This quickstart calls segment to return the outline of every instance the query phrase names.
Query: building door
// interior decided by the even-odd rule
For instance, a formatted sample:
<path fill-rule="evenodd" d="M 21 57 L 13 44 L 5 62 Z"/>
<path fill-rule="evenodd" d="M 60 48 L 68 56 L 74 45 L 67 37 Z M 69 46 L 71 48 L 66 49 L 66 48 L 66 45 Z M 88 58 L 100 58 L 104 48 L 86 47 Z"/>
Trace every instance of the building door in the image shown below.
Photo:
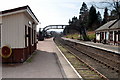
<path fill-rule="evenodd" d="M 36 50 L 36 30 L 34 30 L 34 50 Z"/>
<path fill-rule="evenodd" d="M 0 25 L 0 49 L 1 47 L 1 42 L 2 44 L 1 39 L 2 39 L 1 36 L 2 35 L 1 24 Z"/>
<path fill-rule="evenodd" d="M 110 41 L 113 41 L 113 31 L 110 31 L 109 38 Z"/>
<path fill-rule="evenodd" d="M 31 53 L 31 29 L 32 28 L 28 27 L 28 33 L 29 37 L 28 38 L 28 43 L 29 53 L 31 56 L 32 51 Z"/>

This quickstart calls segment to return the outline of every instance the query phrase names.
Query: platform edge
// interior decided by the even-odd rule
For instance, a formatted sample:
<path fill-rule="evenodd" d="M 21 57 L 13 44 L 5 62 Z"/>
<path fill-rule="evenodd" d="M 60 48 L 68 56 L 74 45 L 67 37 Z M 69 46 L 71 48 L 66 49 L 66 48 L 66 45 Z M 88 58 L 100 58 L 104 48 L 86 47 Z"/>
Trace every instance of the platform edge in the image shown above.
<path fill-rule="evenodd" d="M 62 55 L 67 62 L 76 74 L 81 80 L 84 80 L 81 76 L 72 65 L 65 56 L 55 43 L 54 41 L 54 43 L 55 45 L 58 50 Z"/>

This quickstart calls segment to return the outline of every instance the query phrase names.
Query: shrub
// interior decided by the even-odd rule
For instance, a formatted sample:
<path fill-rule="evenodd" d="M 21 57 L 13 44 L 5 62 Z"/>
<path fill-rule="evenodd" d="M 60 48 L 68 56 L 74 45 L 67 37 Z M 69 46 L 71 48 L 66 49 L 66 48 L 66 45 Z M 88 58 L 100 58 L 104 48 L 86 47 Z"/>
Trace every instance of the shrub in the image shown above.
<path fill-rule="evenodd" d="M 87 35 L 90 40 L 93 40 L 95 38 L 95 34 L 89 34 Z"/>

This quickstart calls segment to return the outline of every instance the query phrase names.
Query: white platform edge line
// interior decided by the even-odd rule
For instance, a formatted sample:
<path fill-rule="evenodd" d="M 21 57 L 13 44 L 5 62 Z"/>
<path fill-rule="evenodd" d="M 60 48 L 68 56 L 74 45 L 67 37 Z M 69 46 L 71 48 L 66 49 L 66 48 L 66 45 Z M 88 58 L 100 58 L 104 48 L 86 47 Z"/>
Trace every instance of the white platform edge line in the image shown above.
<path fill-rule="evenodd" d="M 57 46 L 56 44 L 55 44 L 57 48 L 62 55 L 71 67 L 73 70 L 81 80 L 83 80 L 83 79 L 75 69 L 65 56 Z"/>

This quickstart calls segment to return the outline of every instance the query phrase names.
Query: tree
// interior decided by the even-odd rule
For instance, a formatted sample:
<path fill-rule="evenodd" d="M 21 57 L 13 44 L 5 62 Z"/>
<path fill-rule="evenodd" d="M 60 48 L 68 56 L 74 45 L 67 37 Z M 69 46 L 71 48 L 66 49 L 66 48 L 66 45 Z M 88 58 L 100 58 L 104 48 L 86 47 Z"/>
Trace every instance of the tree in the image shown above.
<path fill-rule="evenodd" d="M 109 17 L 108 12 L 108 8 L 106 7 L 104 12 L 104 16 L 102 24 L 104 24 L 108 22 L 108 15 Z"/>
<path fill-rule="evenodd" d="M 118 0 L 113 0 L 113 9 L 114 7 L 113 11 L 114 9 L 117 14 L 118 16 L 118 19 L 120 19 L 120 1 Z M 109 4 L 110 4 L 110 3 L 109 2 Z"/>
<path fill-rule="evenodd" d="M 99 7 L 95 5 L 97 8 L 101 9 L 105 9 L 107 6 L 108 10 L 113 11 L 117 14 L 118 17 L 116 18 L 120 19 L 120 0 L 106 0 L 99 3 L 103 3 L 100 5 L 104 5 L 104 7 Z M 105 5 L 106 5 L 106 6 L 105 7 Z"/>
<path fill-rule="evenodd" d="M 80 13 L 81 15 L 88 12 L 88 8 L 85 2 L 84 1 L 80 10 Z"/>
<path fill-rule="evenodd" d="M 98 27 L 97 28 L 101 25 L 102 21 L 102 18 L 100 12 L 98 10 L 97 15 L 97 23 Z"/>
<path fill-rule="evenodd" d="M 82 25 L 83 25 L 86 30 L 88 26 L 88 17 L 89 11 L 87 6 L 85 2 L 84 1 L 80 10 L 79 20 L 80 20 Z"/>
<path fill-rule="evenodd" d="M 113 16 L 117 16 L 117 14 L 115 10 L 112 10 L 110 15 Z"/>
<path fill-rule="evenodd" d="M 100 12 L 98 10 L 97 15 L 98 21 L 101 23 L 102 22 L 102 18 Z"/>
<path fill-rule="evenodd" d="M 74 16 L 72 19 L 72 21 L 69 20 L 69 26 L 72 28 L 70 29 L 74 29 L 78 31 L 79 31 L 79 28 L 78 21 L 77 17 Z"/>
<path fill-rule="evenodd" d="M 69 18 L 69 20 L 68 24 L 69 22 L 69 26 L 72 22 Z"/>
<path fill-rule="evenodd" d="M 88 40 L 89 40 L 86 34 L 86 29 L 88 21 L 88 9 L 86 4 L 85 3 L 84 1 L 81 8 L 80 7 L 80 11 L 79 20 L 78 18 L 74 16 L 72 19 L 72 22 L 70 19 L 68 23 L 69 23 L 69 27 L 68 25 L 66 29 L 73 29 L 79 32 L 81 34 L 79 35 L 83 35 L 82 36 L 85 41 Z"/>
<path fill-rule="evenodd" d="M 80 34 L 82 34 L 82 36 L 84 40 L 88 40 L 88 38 L 86 34 L 86 30 L 88 29 L 88 19 L 89 11 L 87 6 L 85 2 L 83 2 L 82 7 L 80 9 L 80 13 L 78 23 L 80 28 L 80 32 L 79 30 Z"/>
<path fill-rule="evenodd" d="M 120 18 L 120 1 L 118 2 L 116 2 L 116 9 L 118 16 L 119 20 Z"/>
<path fill-rule="evenodd" d="M 88 38 L 86 34 L 86 30 L 88 29 L 88 17 L 89 11 L 87 6 L 85 2 L 83 2 L 82 7 L 80 9 L 80 13 L 78 23 L 80 30 L 79 31 L 82 36 L 84 40 L 88 40 Z"/>
<path fill-rule="evenodd" d="M 69 32 L 69 30 L 69 29 L 78 31 L 82 36 L 85 41 L 88 40 L 86 33 L 86 30 L 84 26 L 83 28 L 83 24 L 82 21 L 79 21 L 82 19 L 78 20 L 80 19 L 76 19 L 78 18 L 74 16 L 72 19 L 72 22 L 70 19 L 68 23 L 69 23 L 69 24 L 66 28 L 65 30 L 67 29 L 68 31 L 64 31 L 65 32 Z"/>
<path fill-rule="evenodd" d="M 110 14 L 112 20 L 113 19 L 120 19 L 120 1 L 115 2 L 117 3 L 114 2 L 114 8 L 111 12 L 111 16 Z"/>
<path fill-rule="evenodd" d="M 89 24 L 88 22 L 89 29 L 94 30 L 95 28 L 94 24 L 95 25 L 97 21 L 97 19 L 96 8 L 92 5 L 89 12 Z"/>
<path fill-rule="evenodd" d="M 110 20 L 113 20 L 118 18 L 118 16 L 115 10 L 112 10 L 110 14 Z"/>

